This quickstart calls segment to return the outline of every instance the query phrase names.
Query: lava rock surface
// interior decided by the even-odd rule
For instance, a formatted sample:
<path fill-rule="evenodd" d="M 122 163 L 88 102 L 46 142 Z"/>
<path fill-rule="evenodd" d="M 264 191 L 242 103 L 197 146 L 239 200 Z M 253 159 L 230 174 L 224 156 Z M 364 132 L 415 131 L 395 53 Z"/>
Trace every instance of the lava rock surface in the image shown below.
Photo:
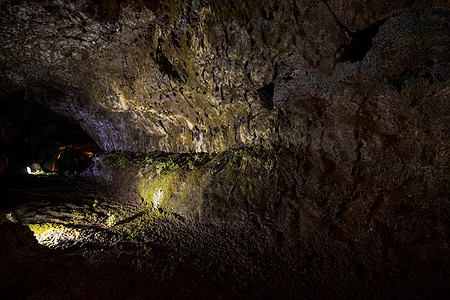
<path fill-rule="evenodd" d="M 14 1 L 0 1 L 0 95 L 2 142 L 20 133 L 13 131 L 14 116 L 2 112 L 35 105 L 45 106 L 54 112 L 77 123 L 107 153 L 97 156 L 88 173 L 107 182 L 117 195 L 112 203 L 131 205 L 144 216 L 158 212 L 170 215 L 185 228 L 192 222 L 199 228 L 211 226 L 216 231 L 236 228 L 236 237 L 241 232 L 251 232 L 259 239 L 257 257 L 267 257 L 264 245 L 278 253 L 274 256 L 289 261 L 279 266 L 293 265 L 279 280 L 269 284 L 270 274 L 250 286 L 284 287 L 271 294 L 267 289 L 237 288 L 251 296 L 282 296 L 282 289 L 291 297 L 347 296 L 447 298 L 449 293 L 449 185 L 450 7 L 447 1 L 329 1 L 307 0 L 201 1 L 197 0 L 145 1 Z M 255 274 L 271 273 L 276 264 L 251 263 L 250 250 L 240 261 L 231 263 L 240 272 L 246 262 L 256 272 L 243 272 L 247 284 Z M 204 231 L 205 249 L 191 252 L 204 256 L 213 246 L 215 235 Z M 224 264 L 220 263 L 216 268 L 189 268 L 196 274 L 210 275 Z M 218 279 L 219 287 L 206 296 L 240 283 Z M 217 242 L 226 246 L 228 239 L 218 233 Z M 7 205 L 16 209 L 24 203 L 11 200 Z M 8 185 L 2 185 L 2 195 L 10 195 Z M 0 150 L 1 159 L 8 146 L 6 141 Z M 232 237 L 232 241 L 245 242 L 246 238 Z M 227 258 L 230 253 L 224 250 L 218 257 Z M 205 262 L 213 263 L 213 256 L 206 256 Z M 241 295 L 232 291 L 223 297 Z M 134 225 L 127 220 L 125 227 L 131 229 Z M 99 194 L 108 195 L 99 185 Z"/>

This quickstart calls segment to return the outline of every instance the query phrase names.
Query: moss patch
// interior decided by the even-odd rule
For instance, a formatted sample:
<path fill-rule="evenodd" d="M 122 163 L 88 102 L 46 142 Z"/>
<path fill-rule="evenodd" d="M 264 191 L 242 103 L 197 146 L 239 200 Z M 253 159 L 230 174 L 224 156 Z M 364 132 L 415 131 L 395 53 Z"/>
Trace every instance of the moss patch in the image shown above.
<path fill-rule="evenodd" d="M 156 164 L 155 171 L 143 176 L 138 186 L 138 191 L 146 206 L 150 211 L 161 210 L 167 213 L 172 212 L 184 216 L 199 216 L 201 203 L 201 194 L 204 188 L 209 182 L 211 173 L 210 169 L 207 165 L 213 160 L 214 154 L 196 154 L 191 156 L 178 157 L 175 161 L 170 157 L 168 161 Z"/>

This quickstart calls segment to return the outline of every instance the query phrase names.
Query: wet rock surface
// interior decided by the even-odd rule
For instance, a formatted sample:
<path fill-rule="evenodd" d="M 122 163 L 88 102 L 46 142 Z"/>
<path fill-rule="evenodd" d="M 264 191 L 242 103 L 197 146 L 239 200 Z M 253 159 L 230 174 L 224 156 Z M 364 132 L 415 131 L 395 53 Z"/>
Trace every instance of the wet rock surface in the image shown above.
<path fill-rule="evenodd" d="M 23 182 L 5 181 L 1 195 L 8 198 L 4 213 L 12 211 L 19 223 L 41 224 L 33 229 L 42 233 L 55 231 L 69 242 L 60 244 L 60 239 L 44 239 L 47 245 L 59 244 L 54 250 L 38 251 L 46 263 L 55 255 L 61 264 L 76 265 L 71 286 L 53 276 L 51 281 L 60 296 L 66 288 L 81 295 L 133 295 L 145 297 L 144 290 L 160 297 L 337 297 L 344 296 L 448 298 L 449 170 L 449 6 L 447 1 L 236 1 L 62 1 L 1 1 L 0 19 L 0 100 L 5 108 L 39 105 L 78 123 L 106 153 L 97 156 L 83 179 L 57 177 Z M 34 262 L 27 279 L 7 280 L 4 289 L 8 294 L 20 296 L 27 280 L 39 284 L 41 262 L 32 258 L 31 249 L 6 242 L 18 255 L 2 261 L 17 274 L 13 261 Z M 21 135 L 12 117 L 2 112 L 2 169 L 8 139 Z M 4 222 L 5 241 L 17 230 L 19 237 L 30 235 L 21 226 Z M 35 285 L 31 297 L 40 297 L 54 289 Z M 120 269 L 133 280 L 121 287 Z M 118 287 L 108 294 L 106 286 Z M 95 261 L 93 271 L 85 271 Z M 146 286 L 146 275 L 152 283 Z"/>

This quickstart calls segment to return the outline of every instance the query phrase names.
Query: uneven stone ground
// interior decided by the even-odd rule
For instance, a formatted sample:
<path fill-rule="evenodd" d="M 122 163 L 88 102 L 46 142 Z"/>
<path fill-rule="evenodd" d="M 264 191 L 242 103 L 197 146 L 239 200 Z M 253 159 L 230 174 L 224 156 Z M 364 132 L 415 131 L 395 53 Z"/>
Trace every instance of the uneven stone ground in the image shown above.
<path fill-rule="evenodd" d="M 191 224 L 175 216 L 158 212 L 148 212 L 143 215 L 139 207 L 131 205 L 127 206 L 122 204 L 118 207 L 114 193 L 107 186 L 78 177 L 51 176 L 47 177 L 32 177 L 6 186 L 7 200 L 3 204 L 1 239 L 2 248 L 1 263 L 1 293 L 8 298 L 31 298 L 92 297 L 97 298 L 120 297 L 143 298 L 151 297 L 161 298 L 166 297 L 195 298 L 202 297 L 225 298 L 243 296 L 273 297 L 285 295 L 302 289 L 303 284 L 295 284 L 297 266 L 290 258 L 274 250 L 264 247 L 263 240 L 255 233 L 239 232 L 232 228 L 219 228 L 207 225 Z M 28 227 L 19 224 L 23 222 L 29 224 L 41 223 L 59 232 L 58 237 L 41 241 L 48 246 L 36 244 Z M 12 212 L 19 222 L 14 224 L 6 219 L 5 214 Z M 115 222 L 107 222 L 110 211 L 116 213 Z M 99 203 L 93 207 L 96 199 Z"/>
<path fill-rule="evenodd" d="M 399 278 L 391 272 L 403 273 L 407 277 L 412 275 L 395 266 L 384 274 L 369 271 L 362 266 L 355 266 L 353 259 L 343 257 L 342 249 L 315 249 L 313 244 L 306 244 L 303 248 L 289 249 L 277 247 L 257 230 L 200 224 L 185 220 L 179 216 L 161 211 L 149 211 L 138 204 L 137 195 L 122 192 L 104 183 L 81 177 L 56 175 L 52 176 L 37 176 L 11 182 L 3 182 L 2 193 L 7 198 L 2 203 L 0 274 L 0 291 L 3 298 L 59 299 L 64 297 L 83 298 L 196 298 L 314 298 L 367 297 L 386 298 L 411 296 L 413 292 L 418 291 L 417 297 L 432 296 L 445 299 L 446 288 L 429 282 L 419 286 L 406 286 L 412 281 Z M 53 231 L 53 238 L 41 238 L 42 246 L 37 243 L 28 227 L 20 224 L 42 224 L 29 226 L 38 233 Z M 123 201 L 124 197 L 128 197 L 128 203 Z M 308 253 L 316 253 L 314 258 Z M 398 281 L 388 282 L 393 278 Z"/>

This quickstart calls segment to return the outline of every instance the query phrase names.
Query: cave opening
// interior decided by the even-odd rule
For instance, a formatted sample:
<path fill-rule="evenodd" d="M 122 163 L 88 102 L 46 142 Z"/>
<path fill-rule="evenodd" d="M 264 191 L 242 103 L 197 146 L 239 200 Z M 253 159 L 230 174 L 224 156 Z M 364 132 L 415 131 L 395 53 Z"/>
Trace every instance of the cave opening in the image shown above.
<path fill-rule="evenodd" d="M 90 164 L 94 155 L 100 151 L 99 147 L 81 127 L 77 121 L 68 117 L 60 115 L 51 109 L 51 104 L 41 103 L 26 91 L 18 91 L 2 98 L 0 102 L 0 115 L 1 133 L 0 150 L 1 164 L 0 175 L 5 178 L 21 176 L 27 174 L 48 174 L 54 172 L 62 172 L 70 174 L 79 173 L 85 170 Z"/>

